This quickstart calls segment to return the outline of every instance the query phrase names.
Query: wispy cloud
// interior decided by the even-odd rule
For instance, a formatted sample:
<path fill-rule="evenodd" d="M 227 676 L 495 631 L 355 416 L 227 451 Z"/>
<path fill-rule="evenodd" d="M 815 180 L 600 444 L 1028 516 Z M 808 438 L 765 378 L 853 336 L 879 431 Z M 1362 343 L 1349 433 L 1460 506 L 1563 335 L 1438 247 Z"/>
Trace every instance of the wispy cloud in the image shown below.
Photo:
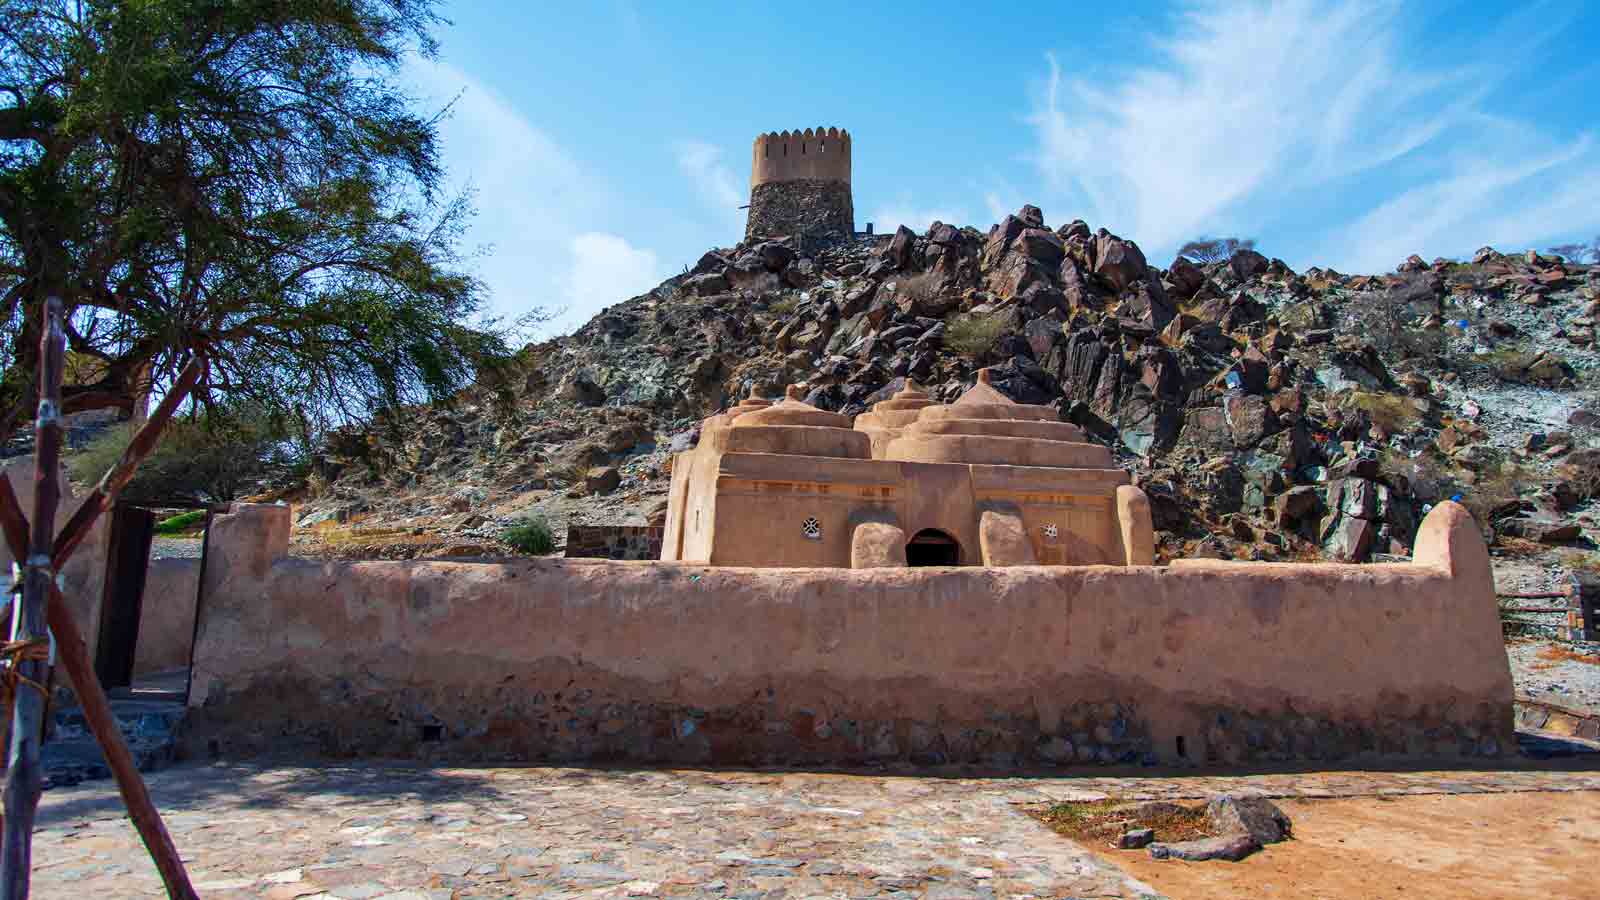
<path fill-rule="evenodd" d="M 1427 68 L 1407 61 L 1400 4 L 1378 0 L 1192 3 L 1152 45 L 1152 62 L 1119 74 L 1111 85 L 1068 76 L 1054 57 L 1030 119 L 1038 138 L 1036 163 L 1050 187 L 1106 225 L 1161 253 L 1202 232 L 1247 231 L 1261 224 L 1292 221 L 1305 196 L 1356 180 L 1393 186 L 1394 198 L 1336 221 L 1288 223 L 1304 230 L 1326 230 L 1323 262 L 1353 269 L 1389 268 L 1412 252 L 1441 255 L 1465 252 L 1489 238 L 1483 225 L 1502 242 L 1532 242 L 1600 222 L 1600 205 L 1550 200 L 1543 188 L 1558 178 L 1573 184 L 1600 164 L 1594 143 L 1585 137 L 1560 142 L 1526 122 L 1489 124 L 1478 106 L 1496 73 L 1483 67 Z M 1326 215 L 1326 204 L 1306 215 Z"/>
<path fill-rule="evenodd" d="M 492 312 L 511 319 L 534 308 L 566 310 L 551 326 L 561 332 L 579 326 L 602 308 L 648 290 L 665 277 L 653 252 L 633 247 L 625 237 L 603 231 L 623 219 L 623 204 L 600 172 L 592 171 L 488 86 L 449 64 L 419 59 L 411 62 L 407 73 L 421 95 L 437 107 L 453 100 L 449 115 L 441 124 L 443 159 L 452 179 L 475 191 L 478 210 L 466 239 L 484 248 L 476 269 L 490 289 Z"/>
<path fill-rule="evenodd" d="M 673 150 L 680 171 L 689 178 L 702 205 L 724 225 L 732 223 L 742 232 L 746 214 L 740 207 L 747 203 L 748 193 L 743 182 L 723 160 L 723 153 L 719 147 L 702 141 L 685 140 L 674 143 Z"/>
<path fill-rule="evenodd" d="M 573 265 L 565 277 L 562 294 L 574 308 L 594 311 L 635 295 L 660 282 L 665 276 L 656 252 L 633 247 L 622 237 L 601 232 L 588 232 L 574 237 L 568 245 Z"/>

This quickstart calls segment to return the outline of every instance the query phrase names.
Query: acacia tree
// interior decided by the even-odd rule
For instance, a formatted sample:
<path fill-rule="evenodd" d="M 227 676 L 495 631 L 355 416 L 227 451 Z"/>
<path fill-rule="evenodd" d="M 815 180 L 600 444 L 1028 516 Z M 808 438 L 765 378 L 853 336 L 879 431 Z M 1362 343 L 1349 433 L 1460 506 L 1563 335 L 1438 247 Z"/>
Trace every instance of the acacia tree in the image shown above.
<path fill-rule="evenodd" d="M 92 375 L 64 388 L 64 411 L 131 406 L 144 383 L 165 384 L 189 357 L 205 357 L 211 375 L 200 396 L 217 391 L 324 421 L 446 395 L 507 356 L 504 341 L 493 325 L 469 327 L 484 293 L 457 249 L 470 208 L 463 197 L 442 197 L 435 124 L 395 82 L 406 53 L 435 53 L 430 29 L 441 23 L 431 0 L 0 0 L 0 362 L 0 410 L 31 404 L 44 297 L 59 295 L 66 303 L 68 351 Z"/>
<path fill-rule="evenodd" d="M 1600 263 L 1600 235 L 1587 245 L 1580 242 L 1559 245 L 1549 248 L 1549 252 L 1565 259 L 1570 262 L 1577 263 L 1591 262 Z"/>
<path fill-rule="evenodd" d="M 1234 237 L 1217 238 L 1202 236 L 1183 245 L 1177 254 L 1201 264 L 1206 264 L 1228 260 L 1239 250 L 1254 249 L 1256 243 L 1254 239 L 1241 239 Z"/>

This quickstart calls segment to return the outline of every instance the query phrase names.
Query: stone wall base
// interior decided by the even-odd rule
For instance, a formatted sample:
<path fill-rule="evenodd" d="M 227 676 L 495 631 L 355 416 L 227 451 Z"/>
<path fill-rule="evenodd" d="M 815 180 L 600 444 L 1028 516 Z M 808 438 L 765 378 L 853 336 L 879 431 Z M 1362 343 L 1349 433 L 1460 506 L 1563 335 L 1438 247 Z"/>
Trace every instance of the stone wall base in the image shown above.
<path fill-rule="evenodd" d="M 814 180 L 808 179 L 761 184 L 752 189 L 745 236 L 747 241 L 788 236 L 798 237 L 803 241 L 849 238 L 854 235 L 853 201 L 849 184 L 836 181 Z"/>

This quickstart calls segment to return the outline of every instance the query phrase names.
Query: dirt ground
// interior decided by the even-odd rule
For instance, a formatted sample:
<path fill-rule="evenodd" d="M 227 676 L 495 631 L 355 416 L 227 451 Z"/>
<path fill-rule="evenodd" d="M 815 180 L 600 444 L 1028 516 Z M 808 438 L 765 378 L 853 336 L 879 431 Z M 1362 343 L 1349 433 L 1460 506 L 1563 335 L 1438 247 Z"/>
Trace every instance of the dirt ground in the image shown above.
<path fill-rule="evenodd" d="M 1382 898 L 1473 900 L 1600 897 L 1600 881 L 1596 880 L 1595 853 L 1600 844 L 1600 798 L 1589 792 L 1527 793 L 1277 801 L 1293 821 L 1295 839 L 1271 846 L 1239 863 L 1156 861 L 1145 851 L 1120 851 L 1097 847 L 1093 850 L 1174 900 L 1234 900 L 1240 898 L 1375 900 Z"/>

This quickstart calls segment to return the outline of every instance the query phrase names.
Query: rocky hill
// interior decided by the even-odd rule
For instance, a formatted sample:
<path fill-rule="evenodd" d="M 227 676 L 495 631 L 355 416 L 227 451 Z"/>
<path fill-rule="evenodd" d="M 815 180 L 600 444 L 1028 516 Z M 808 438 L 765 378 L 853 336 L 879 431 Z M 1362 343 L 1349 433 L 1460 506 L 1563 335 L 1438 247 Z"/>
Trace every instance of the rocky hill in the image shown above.
<path fill-rule="evenodd" d="M 516 384 L 480 385 L 447 407 L 422 408 L 332 440 L 299 521 L 308 551 L 360 555 L 507 552 L 497 539 L 507 526 L 529 515 L 544 516 L 560 539 L 568 522 L 641 524 L 663 515 L 672 453 L 694 445 L 698 420 L 751 394 L 780 397 L 786 384 L 803 384 L 812 405 L 857 414 L 911 379 L 948 401 L 972 384 L 979 367 L 992 367 L 997 387 L 1021 402 L 1049 404 L 1110 447 L 1152 498 L 1161 553 L 1257 559 L 1361 559 L 1407 553 L 1422 513 L 1437 500 L 1459 495 L 1494 537 L 1511 546 L 1591 548 L 1597 525 L 1588 503 L 1600 488 L 1600 451 L 1596 451 L 1600 269 L 1533 253 L 1506 255 L 1485 247 L 1469 261 L 1408 259 L 1389 275 L 1348 275 L 1316 267 L 1300 273 L 1249 249 L 1203 266 L 1181 258 L 1164 270 L 1151 265 L 1135 243 L 1076 220 L 1051 230 L 1038 207 L 1027 206 L 986 233 L 936 222 L 923 237 L 908 231 L 805 251 L 779 241 L 710 251 L 682 275 L 607 309 L 569 336 L 525 348 Z"/>

